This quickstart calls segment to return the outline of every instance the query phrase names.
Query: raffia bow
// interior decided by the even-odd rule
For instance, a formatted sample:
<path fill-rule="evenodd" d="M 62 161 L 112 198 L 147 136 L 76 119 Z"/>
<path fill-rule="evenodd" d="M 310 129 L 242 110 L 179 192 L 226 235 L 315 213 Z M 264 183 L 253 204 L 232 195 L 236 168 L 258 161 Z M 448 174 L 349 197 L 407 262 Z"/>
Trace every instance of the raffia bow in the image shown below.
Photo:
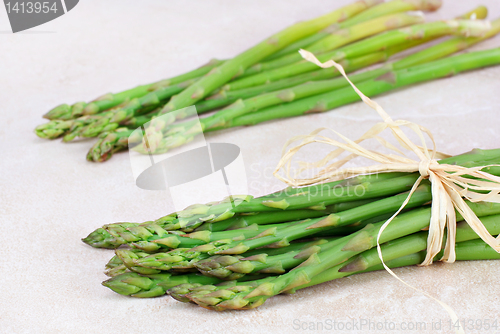
<path fill-rule="evenodd" d="M 282 157 L 274 173 L 277 178 L 292 186 L 302 186 L 321 182 L 327 180 L 336 180 L 358 175 L 381 172 L 419 172 L 420 176 L 413 186 L 406 200 L 397 212 L 381 227 L 377 239 L 378 249 L 380 237 L 385 228 L 403 209 L 422 180 L 427 178 L 431 181 L 432 200 L 426 258 L 421 265 L 430 265 L 437 254 L 441 251 L 445 228 L 447 229 L 446 243 L 441 261 L 455 262 L 456 209 L 479 236 L 496 251 L 500 253 L 500 236 L 495 238 L 490 234 L 479 219 L 466 203 L 464 199 L 474 202 L 484 201 L 500 203 L 500 177 L 481 171 L 485 166 L 470 168 L 445 164 L 438 164 L 436 159 L 447 156 L 437 151 L 434 139 L 429 130 L 412 122 L 401 120 L 393 121 L 381 106 L 364 95 L 348 78 L 342 66 L 331 60 L 325 63 L 319 62 L 313 54 L 301 49 L 300 54 L 307 60 L 323 68 L 336 67 L 366 104 L 377 111 L 384 121 L 377 124 L 357 140 L 353 141 L 333 130 L 344 141 L 344 143 L 318 134 L 326 128 L 317 129 L 308 135 L 294 137 L 286 143 Z M 312 143 L 323 143 L 337 147 L 324 158 L 314 163 L 299 163 L 300 167 L 292 177 L 290 170 L 293 156 L 303 147 Z M 402 147 L 416 154 L 419 160 L 409 159 L 401 150 L 377 135 L 388 128 Z M 363 148 L 360 143 L 369 139 L 377 139 L 383 146 L 398 154 L 384 154 Z M 340 168 L 356 157 L 364 157 L 379 163 L 370 167 Z M 400 128 L 403 126 L 408 127 L 421 139 L 422 146 L 415 145 Z M 311 178 L 300 179 L 295 176 L 310 168 L 322 168 L 321 172 Z M 434 145 L 432 149 L 427 148 L 424 135 L 428 136 Z M 345 152 L 351 152 L 348 156 L 337 161 L 331 161 Z M 287 150 L 287 147 L 297 140 L 301 140 L 300 144 Z M 285 176 L 281 176 L 279 172 L 284 167 Z M 465 178 L 464 175 L 472 176 L 476 179 Z"/>

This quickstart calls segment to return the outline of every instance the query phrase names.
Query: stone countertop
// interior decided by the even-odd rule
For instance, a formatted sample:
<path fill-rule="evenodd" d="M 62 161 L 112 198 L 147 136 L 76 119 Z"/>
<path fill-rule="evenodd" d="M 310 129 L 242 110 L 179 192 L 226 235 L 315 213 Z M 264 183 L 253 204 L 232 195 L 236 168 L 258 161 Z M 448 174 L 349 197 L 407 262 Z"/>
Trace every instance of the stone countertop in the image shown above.
<path fill-rule="evenodd" d="M 25 32 L 10 34 L 5 11 L 0 10 L 0 42 L 2 49 L 0 68 L 0 111 L 3 124 L 0 128 L 1 168 L 0 216 L 3 236 L 0 258 L 1 285 L 0 333 L 176 333 L 180 332 L 227 333 L 330 331 L 355 333 L 391 333 L 377 326 L 394 323 L 397 333 L 405 332 L 401 326 L 413 333 L 450 333 L 448 315 L 437 303 L 403 285 L 384 271 L 358 275 L 267 300 L 265 305 L 250 311 L 217 313 L 167 298 L 137 299 L 120 296 L 101 286 L 103 266 L 112 255 L 111 251 L 92 249 L 79 240 L 102 224 L 119 221 L 144 221 L 154 219 L 171 211 L 164 193 L 136 189 L 127 153 L 118 154 L 105 164 L 92 164 L 84 159 L 91 142 L 86 140 L 67 144 L 39 139 L 33 133 L 33 128 L 43 122 L 41 115 L 56 104 L 91 99 L 109 91 L 119 91 L 135 85 L 182 73 L 204 63 L 213 56 L 221 59 L 233 56 L 277 31 L 295 22 L 317 16 L 349 2 L 345 0 L 332 1 L 260 0 L 168 1 L 89 0 L 81 2 L 69 13 L 58 19 Z M 405 88 L 375 98 L 394 119 L 407 119 L 429 128 L 435 136 L 439 150 L 454 155 L 476 148 L 498 148 L 500 141 L 500 66 Z M 338 129 L 355 139 L 380 118 L 363 103 L 355 103 L 326 113 L 265 123 L 255 127 L 228 130 L 207 135 L 208 141 L 233 143 L 242 148 L 251 194 L 257 196 L 284 187 L 272 174 L 285 141 L 294 135 L 307 133 L 321 126 Z M 407 282 L 436 296 L 454 309 L 461 320 L 474 321 L 475 329 L 466 333 L 500 333 L 500 299 L 497 291 L 500 266 L 492 260 L 397 269 L 397 274 Z M 481 4 L 488 6 L 491 19 L 500 16 L 500 2 L 494 0 L 446 1 L 438 13 L 428 14 L 429 19 L 451 18 Z M 500 36 L 472 48 L 476 50 L 500 46 Z M 488 322 L 498 324 L 497 330 L 479 330 L 477 324 Z M 348 332 L 348 323 L 366 326 Z"/>

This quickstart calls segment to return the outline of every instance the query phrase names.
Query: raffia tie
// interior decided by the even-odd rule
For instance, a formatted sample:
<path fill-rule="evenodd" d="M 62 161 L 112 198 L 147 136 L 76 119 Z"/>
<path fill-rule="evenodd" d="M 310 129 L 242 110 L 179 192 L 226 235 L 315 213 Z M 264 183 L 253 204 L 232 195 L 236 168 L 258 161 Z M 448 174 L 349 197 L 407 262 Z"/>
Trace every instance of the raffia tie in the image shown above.
<path fill-rule="evenodd" d="M 377 240 L 377 246 L 383 230 L 399 213 L 406 205 L 422 180 L 428 178 L 431 183 L 432 196 L 431 213 L 426 257 L 421 265 L 431 265 L 435 256 L 441 251 L 445 228 L 447 228 L 447 238 L 442 262 L 455 262 L 456 209 L 470 226 L 484 241 L 498 252 L 500 252 L 500 236 L 495 238 L 490 234 L 479 219 L 466 203 L 464 198 L 472 202 L 486 201 L 500 203 L 500 177 L 481 171 L 485 166 L 470 168 L 455 165 L 439 164 L 436 159 L 448 156 L 437 151 L 434 139 L 429 130 L 417 124 L 403 120 L 393 121 L 380 105 L 368 98 L 349 80 L 342 66 L 331 60 L 322 64 L 311 52 L 300 50 L 302 57 L 323 68 L 335 67 L 348 81 L 364 102 L 379 113 L 384 121 L 375 125 L 359 139 L 354 141 L 333 130 L 344 142 L 341 142 L 318 134 L 326 128 L 317 129 L 308 135 L 294 137 L 287 142 L 284 148 L 282 157 L 274 173 L 277 178 L 292 186 L 308 185 L 328 180 L 332 181 L 363 174 L 386 172 L 419 172 L 420 176 L 411 189 L 408 196 L 400 208 L 380 229 Z M 291 176 L 291 164 L 293 156 L 303 147 L 312 143 L 322 143 L 337 147 L 324 158 L 314 163 L 299 162 L 299 169 Z M 379 136 L 386 128 L 390 130 L 403 149 L 411 151 L 418 157 L 418 161 L 405 156 L 401 150 Z M 358 144 L 369 139 L 374 139 L 395 153 L 385 154 L 366 149 Z M 379 163 L 370 167 L 340 168 L 357 157 L 364 157 Z M 415 145 L 402 131 L 401 126 L 409 127 L 420 139 L 422 146 Z M 322 168 L 314 177 L 302 179 L 297 178 L 303 171 L 312 168 Z M 434 145 L 431 150 L 427 148 L 424 135 L 428 136 Z M 352 153 L 341 160 L 331 161 L 344 152 Z M 301 143 L 288 149 L 291 144 L 299 139 Z M 284 167 L 285 177 L 278 173 Z M 473 176 L 478 179 L 467 178 L 463 175 Z M 487 193 L 477 193 L 482 191 Z"/>

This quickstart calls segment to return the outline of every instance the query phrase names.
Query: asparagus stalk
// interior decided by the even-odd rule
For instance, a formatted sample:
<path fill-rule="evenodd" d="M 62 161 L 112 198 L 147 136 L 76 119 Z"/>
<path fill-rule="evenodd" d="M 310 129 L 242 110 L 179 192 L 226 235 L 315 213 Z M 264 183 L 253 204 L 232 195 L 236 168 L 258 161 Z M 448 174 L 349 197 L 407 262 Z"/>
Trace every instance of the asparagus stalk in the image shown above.
<path fill-rule="evenodd" d="M 247 99 L 261 94 L 295 86 L 304 82 L 321 80 L 339 76 L 338 71 L 330 69 L 322 69 L 318 70 L 287 78 L 257 86 L 238 90 L 222 90 L 195 105 L 198 113 L 202 113 L 216 108 L 226 106 L 234 102 L 238 99 Z M 386 50 L 351 59 L 345 59 L 340 62 L 347 72 L 352 72 L 377 63 L 383 62 L 393 55 L 406 49 L 413 47 L 413 43 L 409 42 L 400 48 L 390 48 Z"/>
<path fill-rule="evenodd" d="M 170 273 L 165 273 L 143 276 L 133 272 L 128 272 L 112 277 L 101 284 L 122 295 L 143 298 L 150 298 L 164 295 L 168 289 L 183 284 L 191 284 L 195 283 L 200 284 L 215 284 L 221 281 L 220 279 L 205 276 L 198 274 L 175 275 Z"/>
<path fill-rule="evenodd" d="M 192 250 L 207 252 L 212 255 L 217 254 L 240 254 L 252 249 L 260 247 L 282 247 L 288 245 L 291 241 L 320 233 L 340 227 L 349 225 L 362 220 L 375 216 L 386 214 L 395 213 L 406 199 L 409 195 L 404 193 L 377 201 L 352 209 L 322 217 L 308 220 L 291 225 L 281 229 L 271 230 L 257 238 L 241 240 L 237 240 L 226 244 L 210 243 L 196 247 Z M 421 206 L 431 200 L 431 193 L 429 185 L 423 185 L 415 191 L 405 208 L 412 208 Z"/>
<path fill-rule="evenodd" d="M 309 283 L 286 292 L 294 292 L 299 289 L 319 284 L 348 275 L 358 273 L 384 269 L 380 261 L 377 250 L 373 248 L 352 258 L 345 263 L 333 267 L 313 277 Z M 426 246 L 426 240 L 421 240 L 427 237 L 425 232 L 420 232 L 412 236 L 406 237 L 381 245 L 382 253 L 385 263 L 391 268 L 420 264 L 425 258 L 425 251 L 418 252 L 419 256 L 412 255 L 408 254 L 408 246 L 414 249 L 424 249 Z M 477 260 L 500 259 L 500 254 L 493 249 L 482 240 L 476 236 L 460 238 L 464 241 L 457 242 L 455 246 L 456 256 L 456 260 Z M 488 230 L 497 235 L 499 219 L 497 215 L 482 218 L 482 221 L 488 224 Z M 414 262 L 410 263 L 405 263 L 400 259 L 403 257 L 412 258 Z M 457 225 L 460 229 L 464 228 L 465 223 L 463 221 Z M 435 257 L 436 262 L 442 256 L 443 252 L 442 252 Z M 398 265 L 394 266 L 395 263 L 399 263 Z"/>
<path fill-rule="evenodd" d="M 392 0 L 380 4 L 366 10 L 343 22 L 329 26 L 324 30 L 291 44 L 283 49 L 264 59 L 267 61 L 275 59 L 291 53 L 295 53 L 299 50 L 307 47 L 325 37 L 342 29 L 348 28 L 361 23 L 367 21 L 383 16 L 401 12 L 422 10 L 427 11 L 434 11 L 441 7 L 443 1 L 439 0 L 430 1 L 396 0 Z M 488 11 L 484 7 L 479 11 L 478 15 L 483 14 Z"/>
<path fill-rule="evenodd" d="M 208 295 L 191 296 L 191 300 L 204 307 L 216 310 L 253 308 L 262 304 L 270 297 L 285 291 L 302 286 L 310 282 L 311 278 L 339 264 L 348 260 L 354 256 L 375 246 L 378 232 L 384 222 L 366 226 L 360 231 L 343 238 L 333 247 L 323 252 L 311 255 L 307 260 L 293 270 L 258 286 L 239 293 L 234 293 L 224 297 Z M 428 226 L 430 218 L 430 208 L 412 210 L 397 217 L 387 227 L 381 237 L 381 244 L 415 233 Z M 493 203 L 468 203 L 472 210 L 480 217 L 487 215 L 500 214 L 500 205 Z"/>
<path fill-rule="evenodd" d="M 198 284 L 200 285 L 220 283 L 222 280 L 210 277 L 205 277 L 199 274 L 190 273 L 181 275 L 176 275 L 158 270 L 151 271 L 147 273 L 147 264 L 152 265 L 154 270 L 159 267 L 155 264 L 155 259 L 162 260 L 165 266 L 164 270 L 180 269 L 185 269 L 190 267 L 189 262 L 194 260 L 198 256 L 203 256 L 203 253 L 191 254 L 191 257 L 185 257 L 183 261 L 177 261 L 176 254 L 182 254 L 177 250 L 166 253 L 157 253 L 146 256 L 148 254 L 138 250 L 128 250 L 127 252 L 121 253 L 128 265 L 135 269 L 143 272 L 145 274 L 140 274 L 136 272 L 129 272 L 122 259 L 118 256 L 113 257 L 107 267 L 107 274 L 113 278 L 107 280 L 102 284 L 120 294 L 135 297 L 140 297 L 144 298 L 161 296 L 164 295 L 166 290 L 172 287 L 184 284 Z M 311 246 L 316 243 L 322 243 L 326 242 L 323 239 L 311 242 L 301 242 L 291 246 L 290 249 Z M 275 255 L 283 252 L 277 248 L 276 250 L 265 250 L 266 254 Z M 259 276 L 254 276 L 250 275 L 239 280 L 245 280 L 259 278 Z M 166 262 L 170 259 L 174 264 L 168 268 Z M 140 268 L 135 266 L 135 264 L 145 264 Z M 137 256 L 126 257 L 134 252 Z M 262 250 L 254 253 L 262 253 Z"/>
<path fill-rule="evenodd" d="M 88 124 L 78 133 L 83 137 L 96 137 L 101 133 L 107 131 L 112 127 L 117 128 L 122 124 L 134 117 L 141 115 L 141 112 L 149 107 L 157 108 L 164 101 L 176 94 L 177 94 L 196 81 L 196 79 L 192 79 L 178 84 L 165 87 L 159 88 L 139 98 L 134 98 L 128 102 L 122 107 L 112 111 L 101 117 L 98 122 Z"/>
<path fill-rule="evenodd" d="M 312 211 L 316 216 L 345 210 L 372 202 L 374 198 L 335 203 L 327 207 L 321 202 L 315 201 L 314 198 L 320 195 L 324 198 L 333 193 L 339 197 L 355 190 L 356 185 L 366 186 L 370 183 L 379 182 L 406 175 L 405 173 L 384 173 L 359 176 L 343 181 L 334 182 L 294 189 L 285 189 L 279 194 L 254 199 L 249 196 L 242 197 L 247 203 L 246 208 L 240 209 L 242 216 L 235 213 L 232 206 L 225 200 L 215 204 L 207 205 L 195 205 L 178 212 L 161 217 L 153 222 L 137 223 L 122 223 L 108 224 L 92 233 L 84 240 L 95 247 L 114 248 L 113 244 L 117 245 L 122 244 L 129 240 L 140 238 L 140 234 L 136 236 L 133 227 L 138 227 L 141 234 L 142 228 L 146 228 L 150 233 L 164 235 L 171 231 L 180 230 L 184 232 L 191 232 L 206 224 L 221 224 L 222 228 L 215 229 L 211 227 L 200 230 L 217 231 L 225 230 L 230 227 L 233 229 L 257 224 L 261 225 L 281 222 L 298 219 Z M 275 212 L 288 209 L 283 207 L 276 207 L 276 202 L 282 203 L 289 196 L 300 196 L 304 201 L 305 210 L 294 210 L 290 213 Z M 255 216 L 259 211 L 268 212 L 263 215 Z"/>
<path fill-rule="evenodd" d="M 111 158 L 114 153 L 128 149 L 129 141 L 129 137 L 136 131 L 126 128 L 119 128 L 112 132 L 104 132 L 100 134 L 98 140 L 91 148 L 87 154 L 86 160 L 96 162 L 103 162 Z"/>
<path fill-rule="evenodd" d="M 310 35 L 319 31 L 334 23 L 344 20 L 360 12 L 381 2 L 380 0 L 363 0 L 344 7 L 315 19 L 298 23 L 287 28 L 275 34 L 264 41 L 238 55 L 212 70 L 199 80 L 171 99 L 163 109 L 161 114 L 172 112 L 192 105 L 206 96 L 230 80 L 239 73 L 255 63 L 290 44 L 297 40 Z M 156 130 L 160 129 L 167 124 L 158 123 L 153 126 Z M 173 122 L 176 118 L 176 113 L 170 113 L 171 117 L 169 122 Z"/>
<path fill-rule="evenodd" d="M 413 25 L 424 22 L 424 16 L 420 14 L 416 14 L 396 13 L 369 20 L 347 28 L 341 29 L 332 33 L 307 47 L 308 51 L 319 53 L 329 51 L 365 38 L 373 36 L 386 31 Z M 302 60 L 301 56 L 297 52 L 276 59 L 254 65 L 246 71 L 242 77 L 277 68 L 298 62 Z"/>
<path fill-rule="evenodd" d="M 72 105 L 64 104 L 58 106 L 46 113 L 43 117 L 52 120 L 56 119 L 65 120 L 73 119 L 83 115 L 87 115 L 96 114 L 103 111 L 117 106 L 132 99 L 139 98 L 157 89 L 181 83 L 187 80 L 194 79 L 204 75 L 214 68 L 223 63 L 224 61 L 213 59 L 208 63 L 199 68 L 181 75 L 150 84 L 144 85 L 115 94 L 109 93 L 104 95 L 89 103 L 82 102 L 78 102 Z"/>
<path fill-rule="evenodd" d="M 326 61 L 331 59 L 338 61 L 343 59 L 356 57 L 379 51 L 389 47 L 401 44 L 411 40 L 419 39 L 436 38 L 451 34 L 465 36 L 474 36 L 479 37 L 489 30 L 489 26 L 483 22 L 471 20 L 449 20 L 420 24 L 400 29 L 389 31 L 378 35 L 343 47 L 336 50 L 323 53 L 317 56 L 320 61 Z M 311 63 L 304 60 L 295 63 L 234 81 L 224 87 L 225 90 L 236 89 L 240 89 L 260 85 L 287 77 L 312 71 L 318 69 Z"/>
<path fill-rule="evenodd" d="M 405 86 L 426 81 L 451 76 L 466 71 L 500 64 L 500 48 L 483 51 L 478 51 L 439 60 L 429 63 L 402 70 L 390 71 L 374 79 L 369 80 L 357 83 L 357 87 L 366 95 L 370 97 Z M 214 130 L 230 127 L 246 125 L 254 125 L 269 120 L 302 115 L 304 114 L 327 111 L 359 100 L 359 96 L 349 87 L 336 90 L 334 94 L 330 93 L 321 94 L 278 106 L 263 109 L 255 113 L 241 116 L 230 121 L 224 126 Z"/>
<path fill-rule="evenodd" d="M 268 254 L 258 253 L 250 255 L 251 251 L 245 253 L 241 255 L 217 255 L 208 257 L 192 263 L 199 271 L 205 275 L 217 277 L 226 280 L 239 279 L 245 275 L 253 273 L 272 274 L 282 274 L 303 262 L 314 253 L 322 252 L 334 246 L 339 237 L 353 233 L 361 229 L 367 225 L 388 219 L 393 215 L 389 213 L 378 216 L 349 225 L 347 229 L 340 227 L 335 227 L 335 229 L 321 232 L 321 236 L 325 236 L 329 235 L 333 232 L 338 235 L 329 241 L 318 242 L 304 247 L 294 249 L 289 246 L 276 249 L 284 249 L 286 252 L 274 255 Z M 340 229 L 347 233 L 338 233 Z M 256 249 L 254 252 L 260 250 Z"/>
<path fill-rule="evenodd" d="M 288 220 L 280 220 L 284 217 L 289 217 L 292 215 L 276 215 L 272 212 L 258 219 L 243 218 L 243 220 L 255 222 L 253 224 L 245 227 L 224 231 L 217 231 L 213 233 L 209 230 L 198 231 L 184 236 L 179 236 L 169 229 L 172 227 L 178 229 L 179 221 L 174 219 L 170 221 L 163 219 L 153 222 L 147 222 L 142 224 L 128 223 L 121 223 L 109 224 L 92 232 L 85 238 L 82 241 L 93 247 L 100 248 L 109 248 L 113 249 L 125 244 L 130 243 L 137 248 L 147 251 L 155 251 L 163 247 L 193 247 L 213 240 L 218 241 L 222 240 L 226 243 L 232 239 L 238 240 L 242 234 L 248 237 L 252 237 L 269 229 L 273 229 L 279 225 L 268 224 L 275 222 L 285 222 Z M 366 201 L 353 201 L 349 204 L 345 203 L 339 203 L 330 207 L 328 212 L 337 212 L 337 210 L 345 210 L 366 203 Z M 406 184 L 409 179 L 403 179 L 396 182 L 400 187 L 410 188 Z M 224 213 L 219 217 L 224 218 L 231 218 L 232 216 Z M 291 220 L 296 220 L 298 216 L 294 216 Z M 194 224 L 193 227 L 197 227 L 201 224 Z M 307 199 L 307 194 L 301 198 Z M 414 181 L 417 177 L 410 177 Z M 318 210 L 323 214 L 324 210 Z M 261 227 L 257 223 L 265 225 Z M 352 188 L 345 191 L 352 191 Z M 262 204 L 255 204 L 256 207 Z M 310 198 L 309 202 L 314 202 Z M 182 221 L 180 225 L 185 225 Z M 293 213 L 298 210 L 292 210 Z M 267 209 L 266 205 L 262 205 Z"/>
<path fill-rule="evenodd" d="M 132 249 L 117 249 L 115 252 L 116 256 L 120 259 L 125 267 L 130 270 L 138 273 L 147 275 L 160 273 L 167 270 L 178 272 L 183 272 L 188 271 L 194 267 L 193 264 L 198 261 L 208 258 L 208 255 L 200 252 L 194 252 L 186 253 L 187 249 L 180 248 L 169 251 L 151 254 L 144 252 L 137 252 Z M 144 262 L 155 264 L 153 265 L 144 265 Z M 143 259 L 148 259 L 144 261 L 140 261 Z"/>
<path fill-rule="evenodd" d="M 375 181 L 354 185 L 349 185 L 340 189 L 323 191 L 314 196 L 307 194 L 285 198 L 278 200 L 259 200 L 240 204 L 234 208 L 230 205 L 223 203 L 214 207 L 210 207 L 206 210 L 201 211 L 203 216 L 211 218 L 210 221 L 219 221 L 230 218 L 237 212 L 250 212 L 288 210 L 307 208 L 318 206 L 322 208 L 331 205 L 344 202 L 349 202 L 395 194 L 409 190 L 418 177 L 415 173 L 410 175 L 377 182 L 375 176 L 371 176 Z M 149 251 L 151 248 L 141 248 L 147 246 L 158 249 L 160 245 L 137 244 L 137 242 L 150 238 L 161 238 L 167 235 L 174 242 L 178 242 L 179 236 L 169 235 L 168 228 L 180 228 L 190 225 L 199 226 L 199 215 L 194 215 L 179 221 L 171 216 L 165 217 L 157 222 L 140 225 L 131 223 L 125 223 L 105 225 L 103 229 L 98 229 L 82 240 L 91 246 L 99 248 L 115 248 L 128 242 L 135 242 L 138 247 Z M 210 231 L 201 231 L 196 235 L 207 237 L 202 232 Z M 166 226 L 160 226 L 166 222 Z"/>
<path fill-rule="evenodd" d="M 132 262 L 132 259 L 145 257 L 151 255 L 151 252 L 146 252 L 140 249 L 126 249 L 121 250 L 117 250 L 114 257 L 106 264 L 106 268 L 105 273 L 108 276 L 113 277 L 128 271 Z M 141 274 L 155 274 L 159 272 L 157 271 L 146 268 L 141 268 Z"/>
<path fill-rule="evenodd" d="M 67 142 L 72 140 L 78 136 L 85 137 L 95 137 L 104 132 L 112 131 L 120 127 L 121 124 L 132 126 L 138 123 L 136 119 L 129 122 L 133 118 L 138 117 L 154 108 L 157 108 L 164 101 L 173 95 L 178 93 L 191 83 L 196 79 L 192 79 L 185 82 L 170 86 L 159 88 L 140 97 L 132 99 L 124 103 L 122 107 L 117 108 L 91 116 L 85 115 L 74 120 L 64 121 L 66 123 L 60 125 L 59 120 L 55 120 L 36 128 L 35 132 L 41 137 L 49 138 L 47 135 L 47 129 L 55 128 L 57 130 L 61 130 L 65 129 L 67 131 L 50 131 L 50 140 L 64 135 L 64 141 Z M 158 112 L 156 109 L 154 114 L 150 114 L 147 120 L 143 118 L 139 120 L 144 124 L 150 121 L 152 116 Z"/>
<path fill-rule="evenodd" d="M 171 271 L 180 272 L 196 268 L 195 264 L 209 257 L 208 254 L 200 252 L 188 252 L 188 249 L 179 248 L 168 252 L 160 252 L 152 254 L 130 250 L 116 250 L 117 255 L 126 268 L 141 274 L 155 274 L 164 271 Z M 326 238 L 310 242 L 299 242 L 289 246 L 287 249 L 272 249 L 251 251 L 245 254 L 245 256 L 263 255 L 270 256 L 274 256 L 298 249 L 310 247 L 316 244 L 320 244 L 328 242 Z M 235 279 L 242 275 L 236 274 L 230 279 Z M 333 240 L 333 237 L 328 240 Z"/>
<path fill-rule="evenodd" d="M 417 17 L 413 16 L 413 19 L 406 14 L 395 14 L 387 15 L 353 25 L 327 34 L 322 38 L 310 44 L 302 47 L 316 54 L 332 50 L 343 45 L 341 41 L 346 41 L 346 44 L 355 41 L 357 36 L 364 38 L 384 31 L 418 23 L 422 23 Z M 300 61 L 302 57 L 296 52 L 301 48 L 296 48 L 294 53 L 269 61 L 254 65 L 245 72 L 245 76 L 272 69 Z M 394 8 L 413 10 L 428 9 L 427 3 L 419 2 L 410 3 L 407 1 L 390 1 L 387 5 L 394 3 Z M 475 19 L 484 19 L 487 14 L 487 10 L 484 6 L 480 6 L 475 9 L 457 18 L 458 19 L 470 19 L 472 16 Z M 414 7 L 411 9 L 407 8 Z"/>
<path fill-rule="evenodd" d="M 175 299 L 184 302 L 190 302 L 194 299 L 203 296 L 220 298 L 216 295 L 231 295 L 239 292 L 248 291 L 260 285 L 272 281 L 272 277 L 245 282 L 231 281 L 222 282 L 214 285 L 191 284 L 187 283 L 171 288 L 166 293 Z M 341 264 L 331 268 L 313 277 L 310 282 L 292 289 L 282 292 L 285 293 L 295 293 L 297 290 L 316 285 L 354 274 L 363 273 L 384 269 L 377 257 L 367 256 L 368 260 L 375 260 L 372 262 L 365 261 L 364 265 L 369 267 L 363 270 L 354 272 L 339 271 L 346 264 Z M 473 260 L 487 260 L 500 259 L 500 254 L 495 251 L 480 239 L 475 239 L 468 241 L 463 241 L 456 244 L 456 255 L 458 261 Z M 381 245 L 384 261 L 389 268 L 395 268 L 416 265 L 422 262 L 425 258 L 425 251 L 405 255 L 406 245 L 398 244 L 402 252 L 400 253 L 395 249 L 394 244 L 387 243 Z M 374 251 L 369 250 L 360 254 L 359 257 L 363 258 Z M 388 259 L 394 257 L 388 255 L 396 255 L 397 253 L 398 258 Z M 219 292 L 214 292 L 226 289 L 223 293 Z M 436 261 L 441 255 L 436 255 Z M 350 263 L 351 259 L 346 262 Z"/>
<path fill-rule="evenodd" d="M 378 199 L 369 199 L 367 200 L 363 200 L 344 203 L 338 203 L 330 206 L 326 206 L 324 210 L 310 209 L 288 210 L 272 212 L 261 212 L 249 215 L 241 214 L 222 221 L 210 223 L 205 223 L 195 229 L 195 231 L 203 231 L 207 230 L 212 232 L 245 227 L 254 224 L 262 225 L 289 221 L 293 221 L 324 216 L 334 212 L 338 212 L 369 203 Z M 188 228 L 189 231 L 192 228 Z"/>

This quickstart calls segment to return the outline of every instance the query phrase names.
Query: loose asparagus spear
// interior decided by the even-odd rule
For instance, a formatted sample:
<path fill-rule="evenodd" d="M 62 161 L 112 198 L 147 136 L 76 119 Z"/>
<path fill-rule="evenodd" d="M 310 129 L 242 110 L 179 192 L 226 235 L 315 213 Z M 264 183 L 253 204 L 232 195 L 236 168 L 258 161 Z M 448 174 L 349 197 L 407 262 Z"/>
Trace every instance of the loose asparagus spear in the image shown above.
<path fill-rule="evenodd" d="M 136 116 L 140 116 L 154 108 L 156 108 L 171 96 L 180 92 L 187 86 L 195 81 L 195 78 L 181 83 L 170 86 L 159 88 L 140 97 L 132 99 L 122 104 L 122 106 L 91 116 L 85 115 L 73 120 L 63 121 L 57 120 L 53 120 L 36 128 L 35 133 L 43 138 L 54 139 L 64 135 L 64 141 L 68 142 L 79 136 L 84 137 L 95 137 L 104 132 L 112 131 L 120 127 L 121 124 L 133 126 L 136 121 L 127 122 Z M 150 115 L 145 123 L 149 122 L 152 116 L 158 113 L 156 109 L 155 113 Z"/>
<path fill-rule="evenodd" d="M 315 81 L 333 78 L 339 76 L 338 71 L 330 69 L 322 69 L 318 70 L 287 78 L 257 86 L 238 90 L 221 90 L 215 94 L 196 104 L 197 113 L 203 113 L 207 111 L 226 106 L 234 102 L 239 99 L 245 99 L 255 97 L 261 94 L 280 90 L 286 88 L 292 87 L 310 81 Z M 400 51 L 399 49 L 389 48 L 390 49 L 351 59 L 347 59 L 340 61 L 347 73 L 352 72 L 377 63 L 383 62 L 393 55 Z M 409 48 L 412 46 L 408 44 Z"/>
<path fill-rule="evenodd" d="M 82 115 L 88 115 L 95 114 L 100 112 L 117 106 L 132 99 L 141 97 L 159 88 L 177 84 L 192 79 L 197 78 L 209 72 L 209 71 L 223 63 L 224 61 L 213 59 L 207 64 L 199 68 L 184 74 L 175 77 L 150 84 L 144 85 L 115 94 L 109 93 L 104 95 L 89 103 L 82 102 L 78 102 L 72 105 L 63 104 L 54 108 L 45 114 L 44 117 L 51 120 L 57 119 L 64 120 L 74 119 Z"/>
<path fill-rule="evenodd" d="M 343 238 L 333 247 L 326 251 L 311 255 L 307 260 L 293 270 L 262 284 L 255 288 L 247 289 L 243 292 L 225 295 L 221 292 L 216 295 L 207 295 L 191 296 L 191 300 L 204 307 L 216 310 L 253 308 L 263 304 L 268 298 L 282 292 L 302 286 L 310 282 L 311 278 L 339 264 L 348 260 L 354 256 L 375 246 L 379 229 L 385 221 L 367 227 L 360 231 Z M 385 243 L 415 233 L 428 226 L 430 218 L 430 209 L 415 209 L 396 217 L 387 227 L 381 237 L 380 242 Z M 500 205 L 495 203 L 467 203 L 478 217 L 500 213 Z"/>
<path fill-rule="evenodd" d="M 401 12 L 422 10 L 427 11 L 434 11 L 441 7 L 443 1 L 439 0 L 428 1 L 426 0 L 419 1 L 409 0 L 392 0 L 380 4 L 364 11 L 345 21 L 330 26 L 324 30 L 295 42 L 281 50 L 266 58 L 265 61 L 276 59 L 288 54 L 295 53 L 299 50 L 308 46 L 317 41 L 339 30 L 347 28 L 357 24 L 383 16 L 395 13 Z M 477 18 L 484 18 L 487 11 L 486 7 L 482 7 L 481 10 L 478 10 L 478 15 L 485 15 Z"/>

